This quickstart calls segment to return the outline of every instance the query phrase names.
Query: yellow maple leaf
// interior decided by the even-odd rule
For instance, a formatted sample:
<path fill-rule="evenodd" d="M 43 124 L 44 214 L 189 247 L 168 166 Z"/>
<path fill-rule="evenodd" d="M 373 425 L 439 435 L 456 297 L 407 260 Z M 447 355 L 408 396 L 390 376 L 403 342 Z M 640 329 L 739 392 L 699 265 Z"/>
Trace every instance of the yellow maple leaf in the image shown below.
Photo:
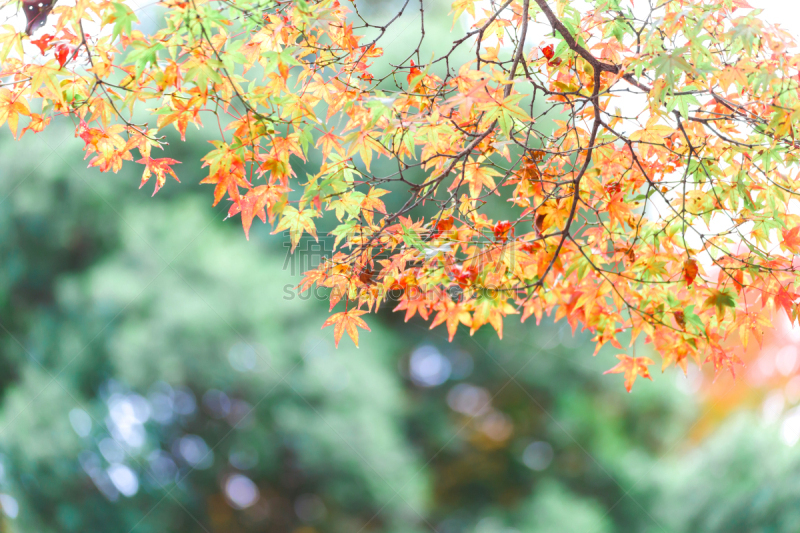
<path fill-rule="evenodd" d="M 358 334 L 357 327 L 371 331 L 367 324 L 360 316 L 366 313 L 364 310 L 352 309 L 352 310 L 336 313 L 328 318 L 323 325 L 322 328 L 334 325 L 334 336 L 335 346 L 338 347 L 339 342 L 345 330 L 358 348 Z"/>

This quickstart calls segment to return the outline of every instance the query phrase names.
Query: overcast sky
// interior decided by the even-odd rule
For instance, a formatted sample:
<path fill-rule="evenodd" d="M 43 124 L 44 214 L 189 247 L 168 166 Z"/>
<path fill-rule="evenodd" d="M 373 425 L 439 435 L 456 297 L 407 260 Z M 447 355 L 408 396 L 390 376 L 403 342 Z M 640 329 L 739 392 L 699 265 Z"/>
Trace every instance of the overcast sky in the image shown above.
<path fill-rule="evenodd" d="M 781 26 L 789 31 L 800 41 L 800 1 L 796 0 L 748 0 L 748 3 L 755 8 L 760 8 L 765 10 L 762 17 L 771 22 L 780 24 Z"/>

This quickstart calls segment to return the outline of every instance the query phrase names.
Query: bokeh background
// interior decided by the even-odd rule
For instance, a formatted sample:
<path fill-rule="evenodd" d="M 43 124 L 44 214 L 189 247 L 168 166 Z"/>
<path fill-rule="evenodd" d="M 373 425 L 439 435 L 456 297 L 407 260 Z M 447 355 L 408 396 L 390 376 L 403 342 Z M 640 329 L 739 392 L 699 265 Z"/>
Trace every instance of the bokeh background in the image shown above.
<path fill-rule="evenodd" d="M 751 352 L 735 380 L 690 369 L 689 374 L 654 371 L 654 382 L 638 380 L 631 395 L 624 391 L 621 376 L 601 374 L 616 363 L 614 349 L 595 355 L 589 338 L 562 323 L 520 324 L 510 317 L 502 342 L 490 331 L 459 335 L 449 344 L 443 331 L 385 308 L 370 320 L 358 350 L 346 337 L 335 350 L 331 328 L 321 330 L 328 303 L 294 289 L 317 249 L 305 242 L 299 255 L 287 259 L 286 238 L 259 224 L 245 241 L 238 220 L 224 221 L 226 205 L 211 209 L 211 188 L 198 185 L 208 132 L 193 131 L 185 143 L 173 142 L 164 155 L 184 162 L 177 169 L 183 184 L 169 183 L 156 197 L 139 188 L 135 167 L 111 176 L 87 169 L 69 121 L 55 122 L 45 133 L 15 142 L 5 130 L 0 141 L 0 532 L 334 532 L 439 533 L 796 532 L 800 521 L 800 383 L 797 347 L 800 335 L 782 318 L 762 349 Z M 450 31 L 449 2 L 433 3 L 429 45 Z M 374 16 L 393 7 L 387 3 L 371 5 Z M 411 17 L 398 36 L 417 28 Z M 156 25 L 157 10 L 141 20 Z"/>

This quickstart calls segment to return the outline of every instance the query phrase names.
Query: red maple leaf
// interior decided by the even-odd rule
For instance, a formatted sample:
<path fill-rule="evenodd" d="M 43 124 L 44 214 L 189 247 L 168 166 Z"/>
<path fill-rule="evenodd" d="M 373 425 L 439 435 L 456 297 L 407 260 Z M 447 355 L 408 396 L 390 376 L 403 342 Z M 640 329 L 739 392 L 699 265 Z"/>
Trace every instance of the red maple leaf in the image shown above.
<path fill-rule="evenodd" d="M 495 224 L 492 229 L 494 236 L 496 240 L 505 242 L 509 238 L 509 234 L 513 235 L 514 231 L 513 227 L 509 221 L 505 220 L 504 221 L 500 221 Z"/>
<path fill-rule="evenodd" d="M 36 46 L 41 50 L 43 56 L 50 47 L 51 43 L 55 36 L 49 34 L 44 34 L 39 39 L 29 41 Z"/>
<path fill-rule="evenodd" d="M 453 216 L 449 216 L 441 219 L 437 221 L 435 225 L 435 230 L 431 233 L 431 238 L 437 238 L 445 232 L 449 231 L 453 227 L 455 218 Z"/>
<path fill-rule="evenodd" d="M 56 58 L 61 68 L 66 64 L 70 50 L 66 44 L 59 44 L 56 48 Z"/>
<path fill-rule="evenodd" d="M 784 309 L 790 321 L 793 320 L 793 312 L 795 305 L 795 301 L 798 296 L 797 294 L 786 290 L 784 287 L 781 287 L 777 294 L 773 298 L 775 305 Z"/>
<path fill-rule="evenodd" d="M 407 80 L 410 84 L 415 77 L 420 75 L 421 74 L 421 70 L 420 69 L 416 67 L 414 60 L 411 60 L 410 64 L 411 66 L 409 73 L 407 76 Z"/>
<path fill-rule="evenodd" d="M 465 288 L 474 282 L 477 278 L 479 274 L 478 268 L 474 266 L 467 267 L 462 264 L 455 264 L 450 267 L 450 272 L 453 278 L 461 288 Z"/>
<path fill-rule="evenodd" d="M 695 260 L 691 258 L 684 261 L 683 270 L 683 277 L 686 282 L 688 286 L 691 286 L 699 271 L 697 263 Z"/>

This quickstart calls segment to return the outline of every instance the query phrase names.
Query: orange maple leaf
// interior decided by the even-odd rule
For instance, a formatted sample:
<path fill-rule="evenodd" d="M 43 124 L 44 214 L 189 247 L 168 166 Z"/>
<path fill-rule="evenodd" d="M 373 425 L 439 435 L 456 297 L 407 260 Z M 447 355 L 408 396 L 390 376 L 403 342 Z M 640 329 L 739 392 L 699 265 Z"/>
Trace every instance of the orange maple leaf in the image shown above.
<path fill-rule="evenodd" d="M 654 361 L 646 357 L 631 357 L 624 354 L 620 354 L 616 356 L 620 361 L 616 366 L 604 372 L 604 374 L 615 373 L 624 373 L 625 383 L 625 387 L 628 392 L 631 392 L 632 386 L 636 379 L 639 375 L 652 381 L 652 379 L 646 365 L 653 365 Z"/>
<path fill-rule="evenodd" d="M 177 176 L 170 166 L 181 162 L 170 158 L 163 158 L 155 159 L 148 157 L 143 157 L 135 162 L 146 165 L 139 188 L 145 185 L 153 172 L 156 176 L 156 184 L 153 194 L 154 196 L 165 183 L 167 174 L 172 175 L 176 181 L 180 182 Z"/>
<path fill-rule="evenodd" d="M 38 133 L 44 130 L 44 128 L 51 122 L 51 117 L 44 117 L 36 113 L 31 113 L 29 125 L 22 129 L 20 135 L 20 139 L 26 131 L 33 131 L 34 133 Z"/>
<path fill-rule="evenodd" d="M 405 322 L 407 322 L 418 312 L 421 317 L 425 320 L 428 320 L 429 314 L 427 300 L 420 294 L 414 294 L 410 295 L 407 293 L 406 295 L 394 309 L 394 311 L 406 310 Z"/>
<path fill-rule="evenodd" d="M 632 210 L 630 204 L 624 200 L 624 192 L 615 193 L 609 200 L 606 209 L 611 219 L 617 221 L 620 225 L 624 225 L 625 222 L 629 220 L 632 213 Z"/>
<path fill-rule="evenodd" d="M 202 96 L 195 96 L 188 100 L 172 97 L 170 101 L 172 113 L 162 114 L 158 116 L 157 123 L 159 129 L 169 124 L 173 124 L 181 136 L 181 140 L 185 142 L 185 136 L 186 128 L 189 122 L 193 122 L 199 126 L 200 122 L 199 113 L 203 100 Z"/>
<path fill-rule="evenodd" d="M 467 326 L 472 326 L 472 321 L 471 314 L 466 307 L 466 303 L 456 303 L 446 299 L 440 308 L 439 306 L 439 312 L 432 322 L 430 328 L 432 329 L 445 321 L 448 332 L 450 341 L 452 341 L 460 322 Z"/>
<path fill-rule="evenodd" d="M 290 188 L 278 185 L 260 185 L 248 191 L 245 196 L 239 196 L 235 199 L 228 212 L 227 218 L 240 213 L 243 227 L 247 240 L 249 240 L 249 230 L 251 227 L 253 219 L 257 216 L 265 223 L 267 222 L 267 213 L 271 222 L 274 220 L 275 215 L 272 210 L 273 205 L 280 199 L 282 195 L 290 191 Z"/>
<path fill-rule="evenodd" d="M 742 365 L 744 364 L 740 358 L 734 354 L 715 347 L 704 361 L 704 363 L 712 362 L 717 376 L 724 370 L 727 369 L 731 372 L 732 377 L 736 378 L 735 369 L 736 364 Z"/>
<path fill-rule="evenodd" d="M 341 145 L 341 138 L 333 133 L 331 132 L 327 132 L 322 136 L 321 136 L 317 142 L 317 147 L 321 146 L 323 162 L 327 160 L 332 150 L 334 150 L 342 156 L 344 152 Z"/>
<path fill-rule="evenodd" d="M 485 187 L 499 196 L 494 179 L 495 176 L 500 176 L 501 174 L 491 167 L 485 166 L 481 166 L 480 162 L 475 162 L 465 163 L 463 173 L 458 173 L 453 183 L 448 190 L 452 190 L 465 182 L 469 184 L 470 197 L 475 198 L 481 196 L 481 190 Z"/>
<path fill-rule="evenodd" d="M 510 314 L 517 314 L 515 308 L 507 302 L 484 300 L 481 304 L 476 306 L 475 312 L 473 314 L 472 323 L 470 329 L 470 335 L 472 335 L 483 325 L 487 323 L 491 324 L 496 331 L 501 340 L 503 337 L 503 318 Z"/>
<path fill-rule="evenodd" d="M 800 225 L 793 228 L 786 230 L 782 230 L 782 235 L 783 239 L 782 243 L 782 247 L 794 253 L 800 253 Z"/>
<path fill-rule="evenodd" d="M 353 309 L 348 311 L 340 312 L 330 316 L 321 327 L 324 328 L 334 324 L 334 338 L 336 347 L 338 347 L 339 342 L 345 330 L 358 348 L 358 334 L 357 327 L 371 331 L 366 322 L 359 317 L 366 313 L 364 310 Z"/>
<path fill-rule="evenodd" d="M 375 188 L 371 188 L 361 203 L 361 213 L 370 224 L 372 223 L 375 213 L 381 213 L 386 215 L 386 208 L 384 203 L 378 198 L 390 192 L 387 190 Z"/>
<path fill-rule="evenodd" d="M 228 168 L 220 168 L 213 174 L 200 181 L 201 184 L 215 184 L 213 207 L 216 206 L 223 197 L 226 191 L 229 197 L 235 201 L 239 201 L 239 187 L 247 189 L 251 187 L 245 176 L 244 164 L 238 160 L 232 162 Z"/>

